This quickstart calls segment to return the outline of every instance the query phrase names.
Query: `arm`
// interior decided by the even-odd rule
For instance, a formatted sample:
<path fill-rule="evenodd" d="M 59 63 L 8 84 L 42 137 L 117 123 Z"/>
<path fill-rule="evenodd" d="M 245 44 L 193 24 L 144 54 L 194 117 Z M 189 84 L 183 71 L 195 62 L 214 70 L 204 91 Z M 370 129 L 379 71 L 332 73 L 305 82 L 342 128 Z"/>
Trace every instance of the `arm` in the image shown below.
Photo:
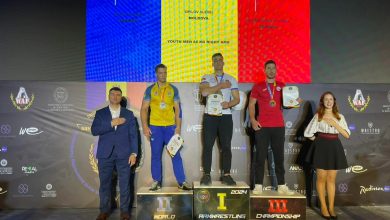
<path fill-rule="evenodd" d="M 235 89 L 230 92 L 232 92 L 233 100 L 232 100 L 228 102 L 224 102 L 222 103 L 222 107 L 225 109 L 233 107 L 238 104 L 239 104 L 240 100 L 239 91 L 238 89 Z"/>
<path fill-rule="evenodd" d="M 230 88 L 231 86 L 231 85 L 230 81 L 224 81 L 214 86 L 210 87 L 209 83 L 201 83 L 199 87 L 200 92 L 202 95 L 203 96 L 209 96 L 207 95 L 218 93 L 221 89 Z"/>
<path fill-rule="evenodd" d="M 177 101 L 175 101 L 174 104 L 175 120 L 176 127 L 175 132 L 175 134 L 179 134 L 180 136 L 181 130 L 181 124 L 180 111 L 181 111 L 179 102 Z"/>
<path fill-rule="evenodd" d="M 141 108 L 141 121 L 142 125 L 143 133 L 149 140 L 151 133 L 151 132 L 148 125 L 148 119 L 149 117 L 148 112 L 150 104 L 150 101 L 144 100 L 143 100 Z"/>
<path fill-rule="evenodd" d="M 258 100 L 252 97 L 250 97 L 248 107 L 249 111 L 249 115 L 251 124 L 252 127 L 255 131 L 260 130 L 261 126 L 258 122 L 255 117 L 255 106 L 257 101 Z"/>
<path fill-rule="evenodd" d="M 131 155 L 130 155 L 128 163 L 132 166 L 136 163 L 136 157 L 138 153 L 138 142 L 139 144 L 138 135 L 136 121 L 136 119 L 133 114 L 132 112 L 131 112 L 129 124 L 129 135 L 130 139 Z"/>
<path fill-rule="evenodd" d="M 114 129 L 112 125 L 111 120 L 103 120 L 100 113 L 96 113 L 96 114 L 91 127 L 91 132 L 93 136 L 97 136 L 101 135 L 114 131 Z"/>
<path fill-rule="evenodd" d="M 317 131 L 318 123 L 318 116 L 316 113 L 315 115 L 310 122 L 306 128 L 304 132 L 304 137 L 305 137 L 313 141 L 314 141 L 315 137 L 316 136 L 314 136 Z"/>
<path fill-rule="evenodd" d="M 324 121 L 331 126 L 332 126 L 343 136 L 348 139 L 350 137 L 350 133 L 345 121 L 343 117 L 341 117 L 340 122 L 341 123 L 343 123 L 344 120 L 344 127 L 347 127 L 345 128 L 344 128 L 338 123 L 333 119 L 331 118 L 327 118 L 323 117 Z"/>

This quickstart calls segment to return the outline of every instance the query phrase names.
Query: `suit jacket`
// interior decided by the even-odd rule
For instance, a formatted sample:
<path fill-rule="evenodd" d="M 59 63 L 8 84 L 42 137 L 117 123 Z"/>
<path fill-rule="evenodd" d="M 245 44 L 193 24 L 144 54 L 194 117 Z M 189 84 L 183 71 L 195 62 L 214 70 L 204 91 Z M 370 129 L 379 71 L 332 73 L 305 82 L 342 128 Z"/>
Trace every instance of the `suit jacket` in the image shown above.
<path fill-rule="evenodd" d="M 96 158 L 108 158 L 113 150 L 114 146 L 119 158 L 123 159 L 128 157 L 133 153 L 138 154 L 138 136 L 136 124 L 136 119 L 134 116 L 133 112 L 125 108 L 121 108 L 120 113 L 120 117 L 126 118 L 126 122 L 124 124 L 118 125 L 116 130 L 111 125 L 112 116 L 108 106 L 97 111 L 94 120 L 92 124 L 91 131 L 94 136 L 99 136 L 97 152 Z"/>

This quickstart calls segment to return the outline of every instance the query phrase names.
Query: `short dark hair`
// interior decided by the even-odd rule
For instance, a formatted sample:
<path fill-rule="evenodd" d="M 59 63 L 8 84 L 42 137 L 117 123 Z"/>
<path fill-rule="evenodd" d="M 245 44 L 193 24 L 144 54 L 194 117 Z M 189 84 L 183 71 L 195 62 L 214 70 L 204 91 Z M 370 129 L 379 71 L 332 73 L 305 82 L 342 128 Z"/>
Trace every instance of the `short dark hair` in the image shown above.
<path fill-rule="evenodd" d="M 124 108 L 128 107 L 127 106 L 127 98 L 124 96 L 123 95 L 120 102 L 120 106 Z"/>
<path fill-rule="evenodd" d="M 221 56 L 223 59 L 223 55 L 220 53 L 216 53 L 212 55 L 212 59 L 213 59 L 218 56 Z"/>
<path fill-rule="evenodd" d="M 274 60 L 267 60 L 265 63 L 264 67 L 265 69 L 267 65 L 270 64 L 274 64 L 276 67 L 276 64 Z"/>
<path fill-rule="evenodd" d="M 118 87 L 113 87 L 109 90 L 109 94 L 111 91 L 117 91 L 121 92 L 122 95 L 122 90 Z"/>
<path fill-rule="evenodd" d="M 161 63 L 162 64 L 158 64 L 155 68 L 155 72 L 157 73 L 157 71 L 159 68 L 163 68 L 167 69 L 167 66 Z"/>

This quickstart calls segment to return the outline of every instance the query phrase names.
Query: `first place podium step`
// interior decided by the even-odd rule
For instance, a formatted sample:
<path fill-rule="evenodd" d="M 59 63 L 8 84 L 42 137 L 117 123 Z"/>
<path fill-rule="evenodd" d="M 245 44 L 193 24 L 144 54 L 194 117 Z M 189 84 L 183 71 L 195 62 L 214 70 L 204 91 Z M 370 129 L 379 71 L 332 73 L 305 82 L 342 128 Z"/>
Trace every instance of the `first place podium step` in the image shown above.
<path fill-rule="evenodd" d="M 137 220 L 147 220 L 164 219 L 169 220 L 175 219 L 186 220 L 192 220 L 193 195 L 193 191 L 181 191 L 176 187 L 162 187 L 162 189 L 156 192 L 151 192 L 148 187 L 141 187 L 137 192 L 137 205 L 136 212 Z"/>
<path fill-rule="evenodd" d="M 228 186 L 223 184 L 219 181 L 213 181 L 211 185 L 207 186 L 202 185 L 198 182 L 194 182 L 194 219 L 200 220 L 203 219 L 249 219 L 249 198 L 250 191 L 249 186 L 245 183 L 238 180 L 237 185 L 233 186 Z"/>

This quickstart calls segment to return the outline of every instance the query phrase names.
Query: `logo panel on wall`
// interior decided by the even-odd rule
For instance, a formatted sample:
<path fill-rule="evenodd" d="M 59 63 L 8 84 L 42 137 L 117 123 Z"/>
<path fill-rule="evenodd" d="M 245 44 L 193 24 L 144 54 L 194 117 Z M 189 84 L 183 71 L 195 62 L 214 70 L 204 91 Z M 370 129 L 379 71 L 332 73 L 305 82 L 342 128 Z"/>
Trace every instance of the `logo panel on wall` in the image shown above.
<path fill-rule="evenodd" d="M 67 89 L 63 87 L 57 87 L 53 92 L 53 98 L 55 102 L 56 103 L 48 103 L 48 111 L 57 112 L 65 112 L 74 111 L 74 105 L 69 103 L 66 103 L 69 97 L 69 93 Z"/>
<path fill-rule="evenodd" d="M 364 97 L 362 92 L 361 89 L 356 89 L 356 91 L 353 100 L 350 95 L 349 97 L 348 95 L 348 100 L 351 107 L 354 111 L 359 112 L 364 112 L 368 106 L 370 102 L 371 99 L 369 95 L 365 97 Z"/>
<path fill-rule="evenodd" d="M 15 97 L 12 92 L 10 95 L 10 98 L 15 108 L 21 111 L 24 111 L 30 108 L 32 105 L 35 99 L 33 92 L 30 97 L 24 87 L 20 87 L 16 97 Z"/>

